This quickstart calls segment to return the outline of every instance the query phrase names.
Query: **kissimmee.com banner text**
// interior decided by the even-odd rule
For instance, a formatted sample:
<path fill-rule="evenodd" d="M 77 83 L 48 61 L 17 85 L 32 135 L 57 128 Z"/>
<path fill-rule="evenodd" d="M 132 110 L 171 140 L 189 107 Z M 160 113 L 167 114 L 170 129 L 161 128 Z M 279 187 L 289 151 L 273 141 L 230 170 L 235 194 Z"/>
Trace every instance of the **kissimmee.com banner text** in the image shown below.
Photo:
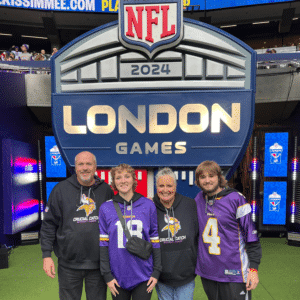
<path fill-rule="evenodd" d="M 20 8 L 35 9 L 43 10 L 64 11 L 91 12 L 117 13 L 119 6 L 119 0 L 0 0 L 0 6 Z M 271 3 L 279 2 L 294 1 L 295 0 L 220 0 L 216 1 L 206 0 L 183 0 L 184 10 L 207 10 L 224 8 L 248 5 L 266 4 Z"/>
<path fill-rule="evenodd" d="M 117 13 L 119 6 L 119 0 L 0 0 L 0 6 L 20 8 L 35 9 L 43 10 L 64 11 L 89 12 L 94 12 Z M 191 0 L 184 0 L 183 3 L 185 7 L 189 6 Z"/>
<path fill-rule="evenodd" d="M 57 11 L 90 12 L 118 13 L 119 4 L 119 0 L 0 0 L 0 6 L 9 7 L 30 9 L 47 10 Z M 203 0 L 183 0 L 183 4 L 186 8 L 191 5 L 191 1 L 194 2 L 205 1 Z"/>
<path fill-rule="evenodd" d="M 35 9 L 44 10 L 62 11 L 85 12 L 105 12 L 118 13 L 119 0 L 0 0 L 0 6 L 19 8 Z"/>

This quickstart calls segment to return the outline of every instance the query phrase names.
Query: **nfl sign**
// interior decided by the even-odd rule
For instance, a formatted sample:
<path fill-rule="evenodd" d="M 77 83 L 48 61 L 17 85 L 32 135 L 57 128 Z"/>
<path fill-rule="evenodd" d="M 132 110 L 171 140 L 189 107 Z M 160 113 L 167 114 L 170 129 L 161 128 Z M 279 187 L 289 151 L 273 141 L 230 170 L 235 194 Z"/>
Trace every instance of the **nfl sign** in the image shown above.
<path fill-rule="evenodd" d="M 162 166 L 185 167 L 194 167 L 204 160 L 215 160 L 231 174 L 238 165 L 243 156 L 251 135 L 254 120 L 256 53 L 244 43 L 215 27 L 196 21 L 182 18 L 182 2 L 149 0 L 141 1 L 125 0 L 120 3 L 119 20 L 93 30 L 78 38 L 59 51 L 52 60 L 52 116 L 54 132 L 61 154 L 70 166 L 74 166 L 74 159 L 77 153 L 84 150 L 91 151 L 96 155 L 98 166 L 109 167 L 124 162 L 136 167 L 158 167 Z"/>
<path fill-rule="evenodd" d="M 142 0 L 138 1 L 134 0 L 120 0 L 119 25 L 119 34 L 120 42 L 126 47 L 142 51 L 146 53 L 150 57 L 160 50 L 165 48 L 169 48 L 178 44 L 182 38 L 183 32 L 182 15 L 183 17 L 183 6 L 182 1 L 167 0 L 165 1 Z"/>

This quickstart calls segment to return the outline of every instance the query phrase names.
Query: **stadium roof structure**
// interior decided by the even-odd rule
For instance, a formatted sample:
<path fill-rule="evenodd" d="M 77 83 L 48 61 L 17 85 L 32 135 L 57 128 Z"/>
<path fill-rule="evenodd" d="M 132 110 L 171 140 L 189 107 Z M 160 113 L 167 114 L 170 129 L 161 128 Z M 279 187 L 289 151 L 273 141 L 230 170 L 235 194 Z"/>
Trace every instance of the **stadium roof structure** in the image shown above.
<path fill-rule="evenodd" d="M 23 36 L 36 37 L 40 37 L 47 40 L 27 38 L 31 45 L 40 45 L 63 46 L 78 36 L 92 29 L 118 19 L 117 13 L 71 12 L 67 10 L 54 11 L 46 10 L 37 10 L 21 8 L 6 7 L 1 1 L 0 6 L 0 40 L 1 47 L 10 47 L 13 43 L 17 43 L 20 47 L 24 41 Z M 211 10 L 199 10 L 197 6 L 191 6 L 184 10 L 184 17 L 202 21 L 217 27 L 230 26 L 238 25 L 234 29 L 228 28 L 229 32 L 239 38 L 244 37 L 253 33 L 250 27 L 242 27 L 247 24 L 255 27 L 256 32 L 267 33 L 268 29 L 265 23 L 267 21 L 271 22 L 275 26 L 279 33 L 289 32 L 292 20 L 300 17 L 300 1 L 291 1 L 289 2 L 283 2 L 221 9 Z M 42 2 L 45 0 L 37 0 L 33 3 Z M 13 36 L 1 35 L 1 34 L 10 34 Z M 108 3 L 116 0 L 109 0 Z M 102 3 L 106 1 L 98 1 Z M 11 2 L 8 0 L 5 3 Z M 263 22 L 263 24 L 257 24 Z M 258 28 L 262 26 L 260 30 Z"/>

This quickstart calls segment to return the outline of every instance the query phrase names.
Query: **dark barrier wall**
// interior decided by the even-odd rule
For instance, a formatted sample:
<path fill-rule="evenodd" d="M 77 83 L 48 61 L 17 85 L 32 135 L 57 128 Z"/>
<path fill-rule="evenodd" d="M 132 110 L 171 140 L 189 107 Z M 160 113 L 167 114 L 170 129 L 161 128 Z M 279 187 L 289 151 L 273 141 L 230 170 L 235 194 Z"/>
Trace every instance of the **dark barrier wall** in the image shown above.
<path fill-rule="evenodd" d="M 26 107 L 25 82 L 25 74 L 9 73 L 4 73 L 0 72 L 0 139 L 1 143 L 0 156 L 0 178 L 1 182 L 0 201 L 0 244 L 15 245 L 19 243 L 20 239 L 20 234 L 12 235 L 3 235 L 3 189 L 2 181 L 3 183 L 2 156 L 2 139 L 13 139 L 18 141 L 31 143 L 38 146 L 38 140 L 43 138 L 44 134 L 42 125 L 38 123 L 31 111 Z"/>

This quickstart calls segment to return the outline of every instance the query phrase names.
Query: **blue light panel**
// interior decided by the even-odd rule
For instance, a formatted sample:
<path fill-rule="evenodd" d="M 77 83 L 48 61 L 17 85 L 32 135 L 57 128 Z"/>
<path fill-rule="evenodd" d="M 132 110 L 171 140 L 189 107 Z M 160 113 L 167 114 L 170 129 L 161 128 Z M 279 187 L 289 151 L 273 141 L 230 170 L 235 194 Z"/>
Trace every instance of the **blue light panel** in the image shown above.
<path fill-rule="evenodd" d="M 287 187 L 287 182 L 264 182 L 264 190 L 263 213 L 263 225 L 286 225 L 286 209 Z"/>
<path fill-rule="evenodd" d="M 65 163 L 62 158 L 56 143 L 54 136 L 46 136 L 45 139 L 45 145 L 46 167 L 46 177 L 51 178 L 65 178 L 67 174 L 66 170 L 66 166 Z"/>
<path fill-rule="evenodd" d="M 288 132 L 281 132 L 279 133 L 265 133 L 265 145 L 264 168 L 264 177 L 287 177 L 288 155 Z"/>

